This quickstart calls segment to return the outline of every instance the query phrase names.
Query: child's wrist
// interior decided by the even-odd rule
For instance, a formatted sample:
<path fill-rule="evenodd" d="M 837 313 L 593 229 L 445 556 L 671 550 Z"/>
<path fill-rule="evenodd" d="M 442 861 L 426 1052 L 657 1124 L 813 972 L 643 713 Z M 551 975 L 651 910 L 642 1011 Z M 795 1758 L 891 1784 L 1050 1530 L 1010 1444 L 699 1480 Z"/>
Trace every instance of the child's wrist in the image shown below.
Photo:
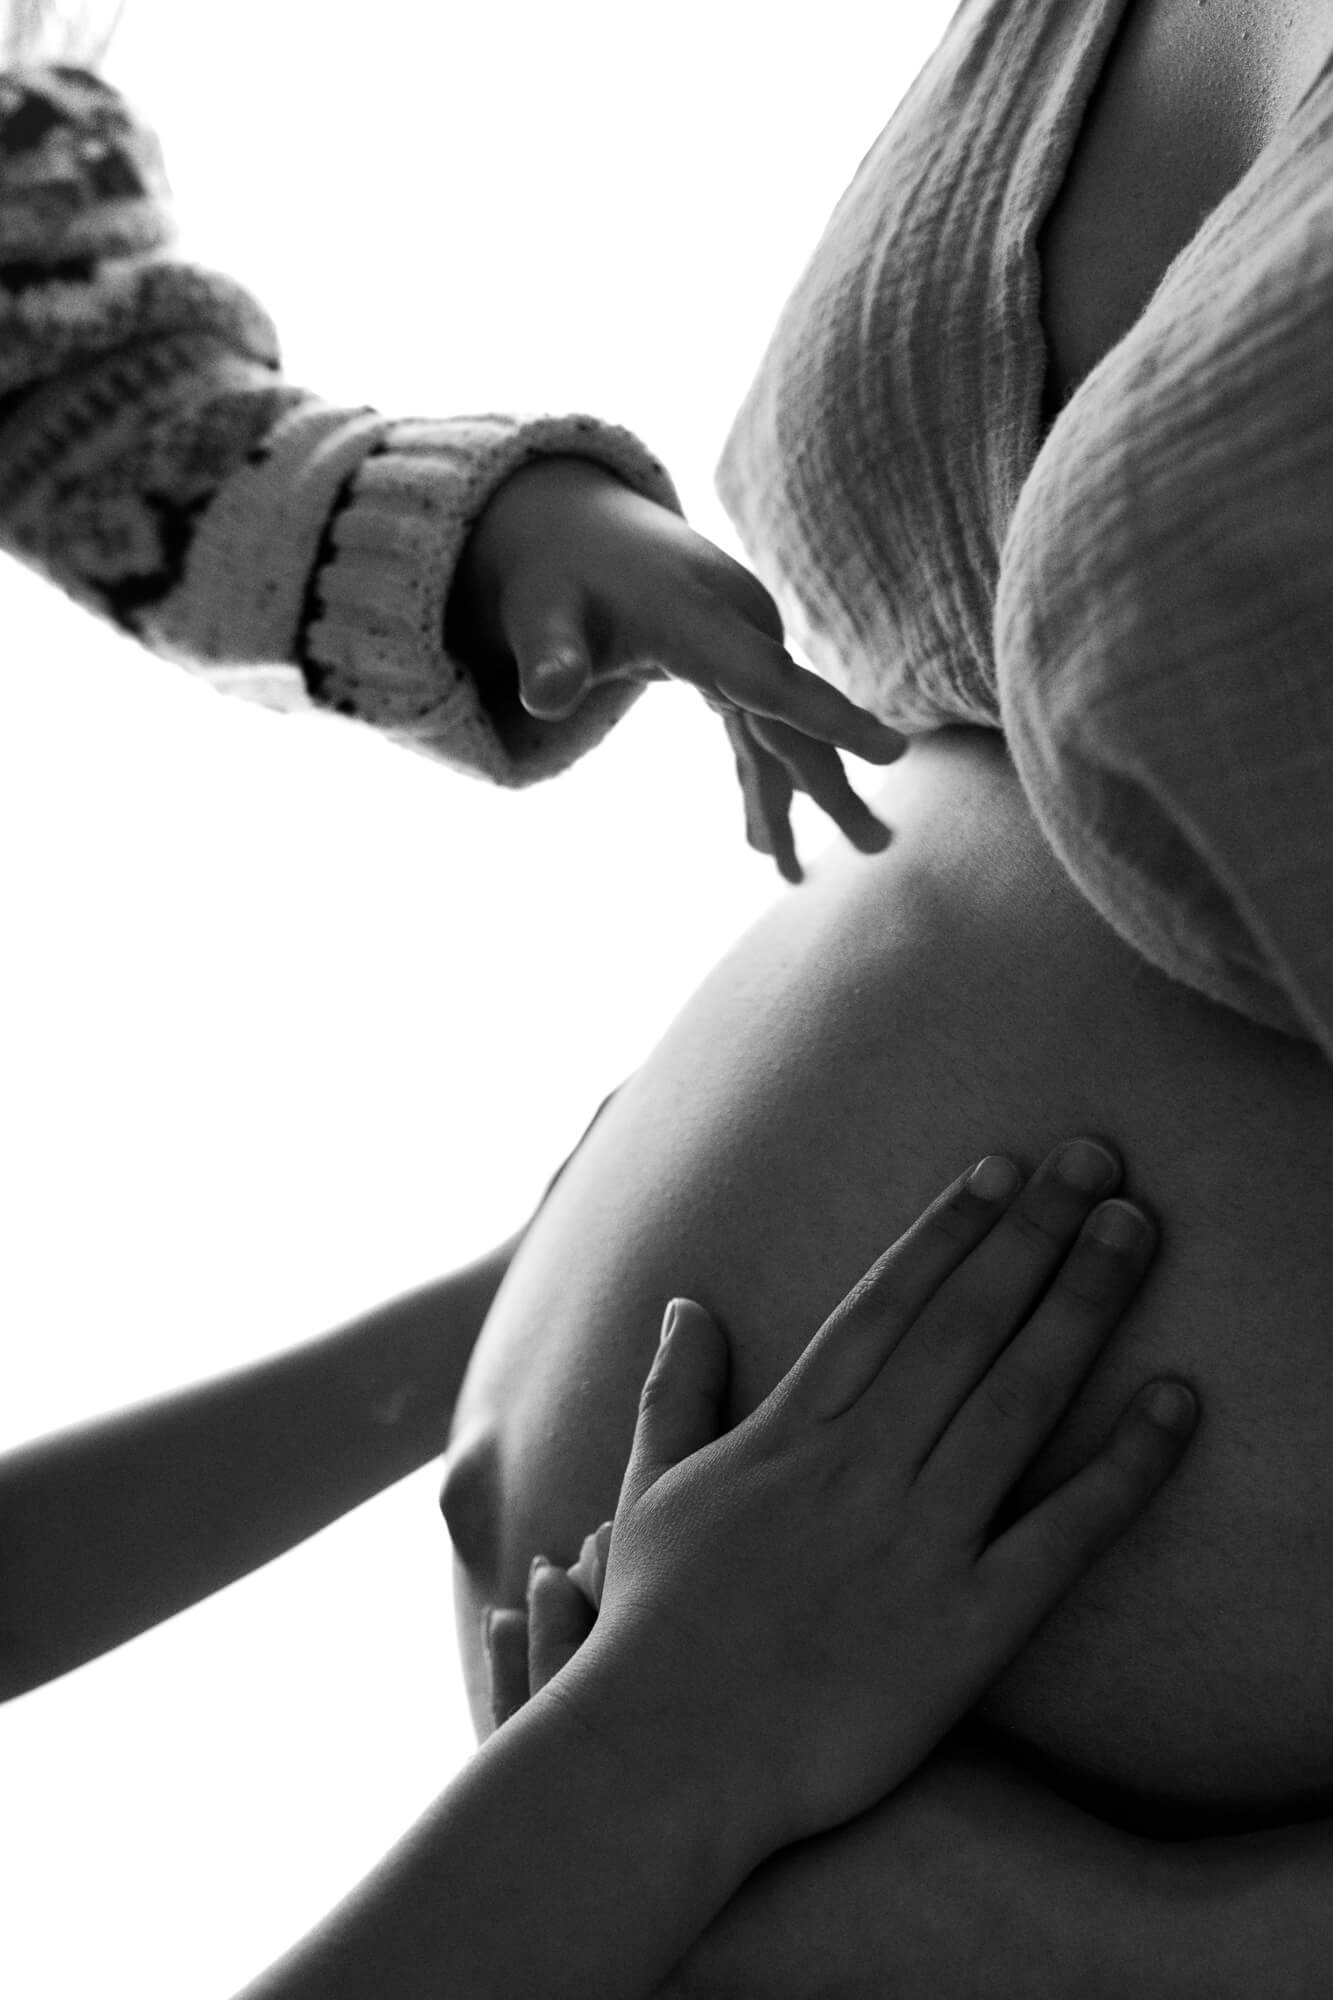
<path fill-rule="evenodd" d="M 455 635 L 474 651 L 494 650 L 501 640 L 499 609 L 506 581 L 529 552 L 541 549 L 554 512 L 573 494 L 591 485 L 625 485 L 614 472 L 594 461 L 569 454 L 552 454 L 535 458 L 509 473 L 493 492 L 473 525 L 460 553 L 447 606 L 451 645 Z"/>
<path fill-rule="evenodd" d="M 661 1650 L 648 1633 L 640 1644 L 598 1627 L 554 1685 L 571 1729 L 588 1750 L 659 1815 L 661 1836 L 680 1852 L 694 1852 L 698 1865 L 737 1885 L 781 1844 L 770 1761 L 750 1750 L 742 1718 L 691 1698 L 680 1676 L 662 1670 Z"/>
<path fill-rule="evenodd" d="M 531 551 L 541 549 L 552 521 L 571 497 L 592 484 L 625 485 L 617 474 L 597 462 L 568 453 L 537 457 L 508 475 L 488 501 L 460 551 L 446 607 L 444 638 L 446 649 L 465 669 L 501 745 L 514 761 L 523 763 L 563 730 L 561 723 L 533 717 L 522 704 L 517 673 L 500 624 L 500 608 L 507 583 Z M 640 689 L 625 684 L 593 690 L 587 701 L 618 713 L 632 704 Z"/>

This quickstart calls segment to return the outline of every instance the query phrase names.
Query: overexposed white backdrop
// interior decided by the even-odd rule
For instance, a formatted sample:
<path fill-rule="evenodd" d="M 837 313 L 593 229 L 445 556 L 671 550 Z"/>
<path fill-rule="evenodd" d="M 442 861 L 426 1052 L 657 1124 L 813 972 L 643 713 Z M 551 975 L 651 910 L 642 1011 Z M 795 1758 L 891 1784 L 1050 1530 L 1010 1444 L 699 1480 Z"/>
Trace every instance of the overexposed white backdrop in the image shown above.
<path fill-rule="evenodd" d="M 607 744 L 562 780 L 523 794 L 496 793 L 335 720 L 275 716 L 223 698 L 124 642 L 8 561 L 0 561 L 0 1203 L 0 1447 L 305 1339 L 476 1254 L 518 1223 L 599 1098 L 637 1062 L 717 955 L 782 886 L 744 845 L 739 798 L 721 728 L 688 690 L 653 689 Z M 163 138 L 188 253 L 247 282 L 277 319 L 290 376 L 331 398 L 401 414 L 583 408 L 628 424 L 668 461 L 694 524 L 741 556 L 711 489 L 712 466 L 776 314 L 838 194 L 946 24 L 949 0 L 898 7 L 837 0 L 798 10 L 716 0 L 422 6 L 421 0 L 132 0 L 105 70 L 151 117 Z M 445 1538 L 427 1471 L 283 1560 L 107 1659 L 0 1710 L 0 1991 L 21 2000 L 226 2000 L 347 1890 L 433 1796 L 472 1745 L 455 1659 Z M 831 835 L 808 810 L 797 829 L 807 855 Z"/>

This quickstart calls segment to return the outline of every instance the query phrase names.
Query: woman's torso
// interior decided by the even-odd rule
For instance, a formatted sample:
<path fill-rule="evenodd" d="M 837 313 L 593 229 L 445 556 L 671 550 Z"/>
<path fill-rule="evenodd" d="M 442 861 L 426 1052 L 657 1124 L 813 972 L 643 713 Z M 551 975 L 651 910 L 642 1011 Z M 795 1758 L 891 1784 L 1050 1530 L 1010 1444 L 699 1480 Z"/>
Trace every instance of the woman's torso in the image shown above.
<path fill-rule="evenodd" d="M 1333 1411 L 1333 1252 L 1322 1150 L 1333 1123 L 1333 1077 L 1315 1049 L 1265 1031 L 1165 980 L 1134 955 L 1083 902 L 1046 849 L 996 735 L 952 728 L 921 740 L 886 780 L 883 808 L 898 837 L 883 857 L 831 856 L 805 890 L 779 904 L 722 963 L 594 1132 L 531 1232 L 488 1323 L 461 1401 L 448 1485 L 450 1523 L 461 1555 L 460 1632 L 481 1719 L 476 1614 L 481 1602 L 518 1601 L 531 1554 L 572 1557 L 586 1529 L 612 1512 L 641 1382 L 668 1295 L 698 1295 L 725 1320 L 737 1351 L 733 1415 L 761 1397 L 847 1286 L 950 1176 L 982 1151 L 1005 1146 L 1030 1163 L 1066 1132 L 1101 1131 L 1124 1148 L 1131 1184 L 1163 1217 L 1165 1242 L 1150 1282 L 1018 1496 L 1034 1497 L 1091 1451 L 1135 1384 L 1157 1368 L 1181 1372 L 1202 1391 L 1204 1427 L 1173 1484 L 1059 1609 L 983 1703 L 980 1715 L 1084 1804 L 1164 1829 L 1192 1822 L 1153 1816 L 1151 1800 L 1266 1802 L 1277 1819 L 1326 1806 L 1333 1787 L 1333 1621 L 1322 1612 L 1333 1504 L 1327 1445 Z M 1284 36 L 1257 6 L 1131 0 L 1040 242 L 1052 409 L 1127 328 L 1164 267 L 1251 162 L 1333 47 L 1333 6 L 1294 7 Z"/>

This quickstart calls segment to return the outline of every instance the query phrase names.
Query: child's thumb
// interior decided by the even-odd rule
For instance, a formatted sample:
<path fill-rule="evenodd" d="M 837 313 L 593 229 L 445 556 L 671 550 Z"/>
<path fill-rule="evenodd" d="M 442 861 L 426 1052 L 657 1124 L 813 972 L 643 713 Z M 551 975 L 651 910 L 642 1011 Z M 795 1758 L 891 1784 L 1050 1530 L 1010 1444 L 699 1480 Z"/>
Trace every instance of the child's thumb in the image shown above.
<path fill-rule="evenodd" d="M 538 606 L 527 607 L 506 603 L 504 613 L 505 634 L 516 663 L 521 703 L 529 713 L 541 719 L 556 720 L 568 716 L 581 704 L 592 682 L 592 666 L 581 616 L 573 605 L 553 605 L 548 597 Z"/>
<path fill-rule="evenodd" d="M 721 1430 L 729 1372 L 729 1349 L 725 1333 L 704 1307 L 689 1299 L 676 1299 L 666 1308 L 661 1341 L 642 1391 L 635 1435 L 621 1497 L 621 1506 L 638 1498 L 665 1471 L 715 1439 Z"/>

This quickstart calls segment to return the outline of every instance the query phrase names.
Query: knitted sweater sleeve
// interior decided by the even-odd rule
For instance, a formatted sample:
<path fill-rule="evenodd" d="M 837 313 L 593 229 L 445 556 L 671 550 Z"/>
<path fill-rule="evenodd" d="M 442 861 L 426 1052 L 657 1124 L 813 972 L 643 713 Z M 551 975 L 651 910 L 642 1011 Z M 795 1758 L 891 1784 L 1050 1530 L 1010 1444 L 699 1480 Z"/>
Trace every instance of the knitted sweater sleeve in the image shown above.
<path fill-rule="evenodd" d="M 625 682 L 598 689 L 569 721 L 524 729 L 522 753 L 511 752 L 466 666 L 445 649 L 445 606 L 469 528 L 504 479 L 539 455 L 573 454 L 594 460 L 656 503 L 681 511 L 665 468 L 626 430 L 583 416 L 521 418 L 504 414 L 391 420 L 370 409 L 339 409 L 283 379 L 275 330 L 260 306 L 235 282 L 173 256 L 169 198 L 157 142 L 117 92 L 86 70 L 50 66 L 0 72 L 0 546 L 147 646 L 227 688 L 280 708 L 323 707 L 367 722 L 397 740 L 503 784 L 523 784 L 563 768 L 604 735 L 635 694 Z"/>

